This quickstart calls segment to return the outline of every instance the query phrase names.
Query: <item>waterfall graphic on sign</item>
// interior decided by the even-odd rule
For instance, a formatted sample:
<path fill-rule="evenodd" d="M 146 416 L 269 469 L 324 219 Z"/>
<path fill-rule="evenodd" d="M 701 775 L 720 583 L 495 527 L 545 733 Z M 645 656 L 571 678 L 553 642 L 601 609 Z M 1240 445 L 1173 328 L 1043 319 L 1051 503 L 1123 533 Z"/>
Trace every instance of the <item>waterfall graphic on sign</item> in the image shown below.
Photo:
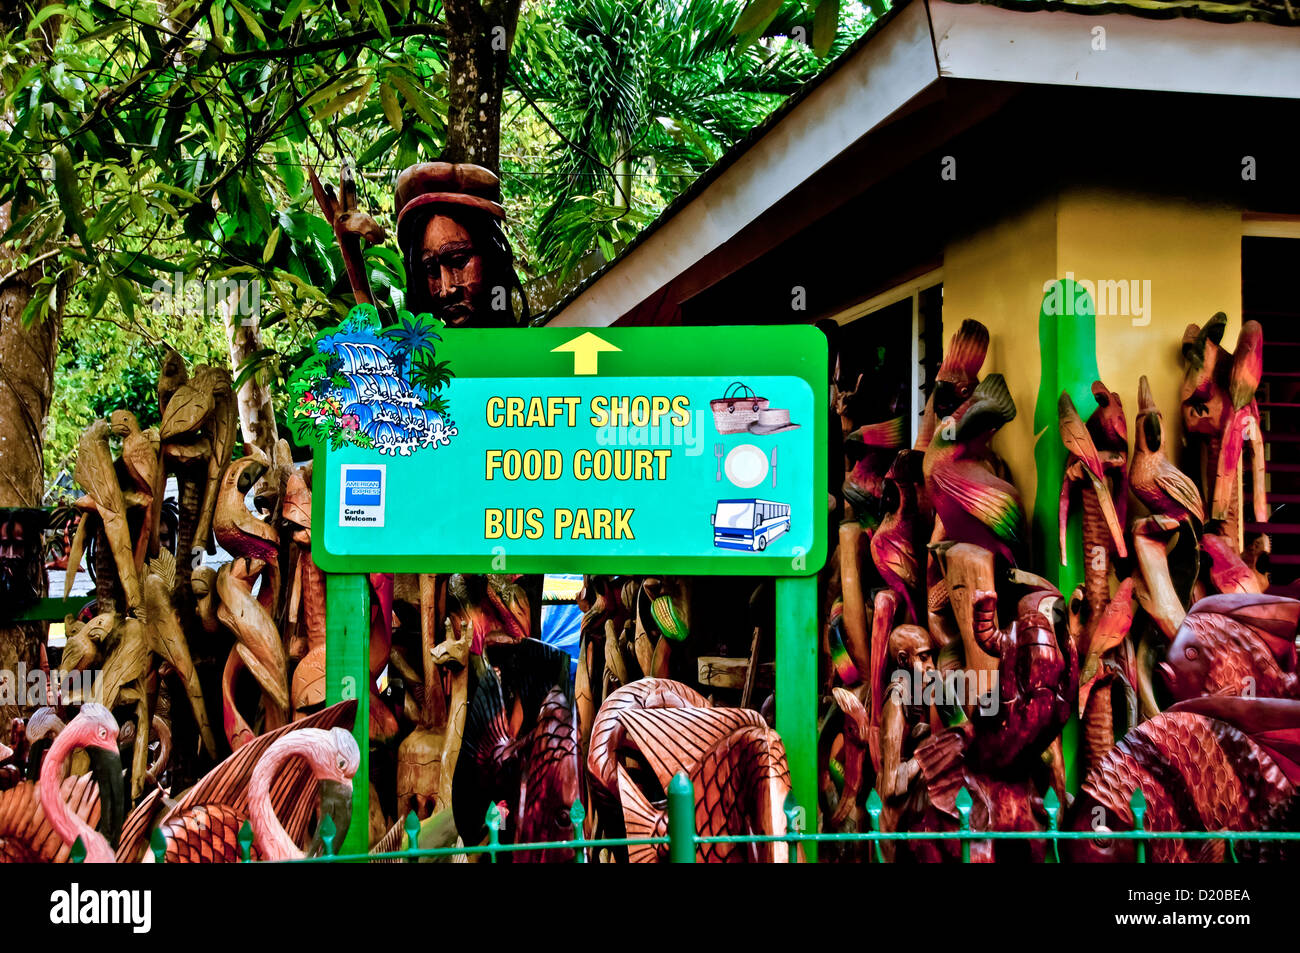
<path fill-rule="evenodd" d="M 408 456 L 423 448 L 445 446 L 458 432 L 441 392 L 453 375 L 446 361 L 436 361 L 435 342 L 440 342 L 443 323 L 426 314 L 414 317 L 407 311 L 399 312 L 397 324 L 382 328 L 375 307 L 359 304 L 341 324 L 320 334 L 315 341 L 316 353 L 289 378 L 289 391 L 293 399 L 292 426 L 299 445 L 326 443 L 335 450 L 347 445 L 376 449 L 380 454 Z"/>

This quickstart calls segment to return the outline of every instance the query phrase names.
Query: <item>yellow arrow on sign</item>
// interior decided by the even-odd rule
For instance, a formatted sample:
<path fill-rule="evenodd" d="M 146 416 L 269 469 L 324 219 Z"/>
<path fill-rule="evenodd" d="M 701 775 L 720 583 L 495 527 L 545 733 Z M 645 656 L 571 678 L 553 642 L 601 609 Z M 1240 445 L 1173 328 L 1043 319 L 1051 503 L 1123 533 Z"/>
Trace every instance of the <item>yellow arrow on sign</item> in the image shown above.
<path fill-rule="evenodd" d="M 585 332 L 570 341 L 553 349 L 552 352 L 572 352 L 574 359 L 574 375 L 595 375 L 597 371 L 598 355 L 602 351 L 617 352 L 621 349 L 607 342 L 591 332 Z"/>

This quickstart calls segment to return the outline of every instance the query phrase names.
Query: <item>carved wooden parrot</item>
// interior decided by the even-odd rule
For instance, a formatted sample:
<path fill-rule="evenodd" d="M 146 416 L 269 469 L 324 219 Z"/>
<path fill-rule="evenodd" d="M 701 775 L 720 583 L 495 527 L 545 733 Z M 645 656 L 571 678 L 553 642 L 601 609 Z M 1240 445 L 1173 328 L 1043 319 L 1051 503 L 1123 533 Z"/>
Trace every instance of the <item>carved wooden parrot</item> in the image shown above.
<path fill-rule="evenodd" d="M 1179 521 L 1194 521 L 1198 532 L 1204 521 L 1204 507 L 1195 483 L 1168 460 L 1164 447 L 1165 435 L 1162 415 L 1155 404 L 1147 377 L 1142 375 L 1139 384 L 1139 405 L 1136 423 L 1136 445 L 1130 468 L 1130 483 L 1134 493 L 1154 514 L 1168 516 Z"/>
<path fill-rule="evenodd" d="M 975 544 L 1001 555 L 1014 565 L 1024 542 L 1024 513 L 1017 488 L 993 474 L 984 464 L 982 459 L 989 442 L 998 429 L 1015 417 L 1016 407 L 1001 374 L 992 374 L 977 386 L 971 398 L 957 413 L 952 423 L 940 423 L 925 454 L 923 466 L 926 491 L 943 525 L 946 538 Z"/>

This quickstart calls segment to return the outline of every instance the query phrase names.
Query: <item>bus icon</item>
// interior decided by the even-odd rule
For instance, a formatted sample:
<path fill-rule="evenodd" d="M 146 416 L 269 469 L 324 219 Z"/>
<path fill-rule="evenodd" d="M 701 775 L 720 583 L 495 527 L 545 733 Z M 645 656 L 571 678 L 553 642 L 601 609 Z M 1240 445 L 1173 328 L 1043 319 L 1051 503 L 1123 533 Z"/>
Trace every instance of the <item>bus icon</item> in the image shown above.
<path fill-rule="evenodd" d="M 720 548 L 757 552 L 765 550 L 770 542 L 790 529 L 790 505 L 782 503 L 758 499 L 718 500 L 711 520 L 714 530 L 714 546 Z"/>

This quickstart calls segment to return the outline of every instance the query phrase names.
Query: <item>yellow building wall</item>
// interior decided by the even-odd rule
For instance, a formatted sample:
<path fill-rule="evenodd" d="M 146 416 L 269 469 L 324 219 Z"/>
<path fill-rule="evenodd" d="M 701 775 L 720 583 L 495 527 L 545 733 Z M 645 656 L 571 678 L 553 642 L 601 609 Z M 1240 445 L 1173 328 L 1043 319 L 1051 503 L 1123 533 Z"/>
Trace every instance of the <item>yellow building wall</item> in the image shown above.
<path fill-rule="evenodd" d="M 1223 311 L 1229 319 L 1223 346 L 1233 349 L 1241 321 L 1241 251 L 1242 221 L 1240 209 L 1203 206 L 1167 198 L 1158 199 L 1100 190 L 1080 190 L 1062 194 L 1058 207 L 1058 278 L 1072 270 L 1077 280 L 1138 280 L 1140 288 L 1150 287 L 1144 315 L 1103 314 L 1099 306 L 1097 321 L 1097 363 L 1104 382 L 1121 396 L 1132 433 L 1139 379 L 1145 373 L 1151 384 L 1154 398 L 1164 417 L 1176 447 L 1181 439 L 1180 392 L 1183 375 L 1181 340 L 1188 323 L 1204 324 L 1215 312 Z M 1093 408 L 1079 408 L 1086 418 Z"/>
<path fill-rule="evenodd" d="M 993 446 L 1008 464 L 1027 506 L 1031 510 L 1036 486 L 1033 450 L 1033 418 L 1040 377 L 1037 319 L 1042 300 L 1042 283 L 1056 275 L 1057 249 L 1057 200 L 1049 199 L 949 244 L 945 250 L 942 318 L 944 350 L 963 320 L 971 318 L 981 321 L 990 331 L 990 346 L 982 374 L 1002 373 L 1017 407 L 1017 417 L 1001 430 Z"/>
<path fill-rule="evenodd" d="M 1230 319 L 1223 344 L 1231 350 L 1241 323 L 1240 256 L 1242 222 L 1240 209 L 1199 205 L 1183 200 L 1096 189 L 1069 190 L 1015 215 L 952 241 L 945 250 L 943 311 L 944 345 L 964 318 L 977 318 L 990 329 L 991 345 L 984 373 L 999 372 L 1005 376 L 1018 409 L 1017 418 L 1000 432 L 993 446 L 1010 466 L 1031 518 L 1037 487 L 1034 460 L 1033 419 L 1040 377 L 1037 325 L 1045 281 L 1070 277 L 1083 282 L 1135 281 L 1142 301 L 1129 300 L 1126 314 L 1109 314 L 1112 302 L 1106 290 L 1097 304 L 1097 364 L 1103 381 L 1122 398 L 1132 440 L 1139 376 L 1147 374 L 1176 448 L 1182 439 L 1179 404 L 1182 377 L 1181 340 L 1187 323 L 1203 323 L 1219 310 Z M 1038 439 L 1059 439 L 1054 429 Z M 1085 419 L 1094 407 L 1079 407 Z"/>

